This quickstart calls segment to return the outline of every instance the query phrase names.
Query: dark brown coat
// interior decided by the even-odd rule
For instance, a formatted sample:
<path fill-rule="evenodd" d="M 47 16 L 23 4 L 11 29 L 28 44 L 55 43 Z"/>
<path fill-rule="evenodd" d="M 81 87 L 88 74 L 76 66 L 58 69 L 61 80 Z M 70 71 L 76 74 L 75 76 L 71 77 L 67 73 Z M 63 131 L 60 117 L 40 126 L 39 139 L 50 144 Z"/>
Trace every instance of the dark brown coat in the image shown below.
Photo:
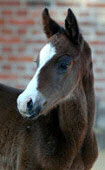
<path fill-rule="evenodd" d="M 0 85 L 0 144 L 0 169 L 3 170 L 60 170 L 64 170 L 66 166 L 70 166 L 71 161 L 71 166 L 70 170 L 89 170 L 92 166 L 97 156 L 97 149 L 96 140 L 93 131 L 90 127 L 93 115 L 90 116 L 88 110 L 88 117 L 89 121 L 87 134 L 85 130 L 87 127 L 87 120 L 81 112 L 82 106 L 84 107 L 84 102 L 81 106 L 82 101 L 78 102 L 78 96 L 70 101 L 59 106 L 51 111 L 51 113 L 46 116 L 41 116 L 38 120 L 32 121 L 24 120 L 19 114 L 16 110 L 16 100 L 21 91 L 13 88 L 7 87 L 1 84 Z M 71 152 L 74 156 L 76 151 L 76 156 L 71 158 Z M 84 142 L 80 143 L 83 139 L 81 137 L 85 138 Z M 81 149 L 77 149 L 81 146 Z M 68 113 L 72 112 L 72 114 Z"/>
<path fill-rule="evenodd" d="M 61 102 L 48 112 L 47 112 L 45 117 L 42 113 L 36 120 L 23 119 L 17 110 L 16 101 L 17 97 L 22 91 L 17 89 L 11 88 L 0 84 L 0 170 L 90 170 L 94 163 L 97 157 L 97 145 L 95 136 L 93 130 L 95 111 L 94 84 L 93 72 L 92 65 L 91 53 L 90 49 L 88 45 L 82 38 L 81 34 L 79 34 L 78 26 L 74 17 L 74 16 L 70 10 L 68 16 L 66 20 L 66 29 L 69 28 L 69 24 L 74 24 L 69 21 L 70 19 L 76 24 L 75 27 L 66 32 L 70 38 L 71 43 L 66 38 L 64 34 L 60 35 L 62 40 L 66 39 L 66 43 L 72 47 L 72 42 L 79 49 L 77 50 L 73 47 L 71 51 L 73 52 L 73 49 L 78 52 L 80 50 L 79 45 L 83 48 L 80 56 L 78 60 L 77 64 L 75 64 L 73 69 L 79 68 L 79 62 L 82 67 L 76 72 L 76 74 L 79 70 L 80 74 L 79 80 L 73 91 L 73 95 L 69 98 L 61 103 Z M 47 23 L 47 28 L 45 23 L 44 24 L 46 33 L 49 37 L 56 33 L 56 29 L 58 31 L 59 27 L 56 23 L 49 18 L 47 9 L 44 16 Z M 49 21 L 53 26 L 49 30 Z M 39 81 L 43 79 L 41 77 L 44 73 L 43 71 L 40 76 Z M 39 84 L 39 89 L 42 90 L 42 84 Z M 68 81 L 68 85 L 70 85 L 72 81 Z M 53 37 L 52 41 L 55 39 Z M 76 28 L 76 30 L 72 29 Z M 73 78 L 73 76 L 70 77 Z"/>

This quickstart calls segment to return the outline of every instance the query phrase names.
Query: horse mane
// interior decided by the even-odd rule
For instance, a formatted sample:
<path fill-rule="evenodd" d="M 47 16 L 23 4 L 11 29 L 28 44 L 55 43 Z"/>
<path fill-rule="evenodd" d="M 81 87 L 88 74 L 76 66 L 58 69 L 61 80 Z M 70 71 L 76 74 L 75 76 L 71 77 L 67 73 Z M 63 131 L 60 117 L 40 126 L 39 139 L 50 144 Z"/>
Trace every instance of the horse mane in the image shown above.
<path fill-rule="evenodd" d="M 94 125 L 95 111 L 95 100 L 94 85 L 94 81 L 93 68 L 92 61 L 91 50 L 89 46 L 85 40 L 84 44 L 84 48 L 85 54 L 85 56 L 83 51 L 83 53 L 84 61 L 87 68 L 85 68 L 85 69 L 82 81 L 84 90 L 86 97 L 87 102 L 88 116 L 88 127 L 87 132 L 82 149 L 83 153 L 83 158 L 85 165 L 86 168 L 87 166 L 87 169 L 91 168 L 91 163 L 96 159 L 98 155 L 97 146 L 96 138 L 93 129 Z M 87 66 L 86 64 L 87 62 Z M 95 153 L 97 154 L 94 154 Z"/>

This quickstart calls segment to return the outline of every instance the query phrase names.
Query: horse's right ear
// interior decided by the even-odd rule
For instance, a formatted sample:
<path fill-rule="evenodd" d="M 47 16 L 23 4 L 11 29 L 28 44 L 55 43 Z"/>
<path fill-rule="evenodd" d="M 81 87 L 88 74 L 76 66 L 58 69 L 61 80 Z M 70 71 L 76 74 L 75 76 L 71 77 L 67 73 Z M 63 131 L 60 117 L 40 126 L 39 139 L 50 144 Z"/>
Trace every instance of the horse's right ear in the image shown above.
<path fill-rule="evenodd" d="M 60 24 L 58 24 L 50 17 L 49 12 L 47 8 L 45 8 L 42 14 L 42 18 L 44 31 L 47 37 L 50 38 L 50 37 L 58 32 L 59 32 L 59 31 L 61 27 L 58 25 Z"/>
<path fill-rule="evenodd" d="M 68 13 L 66 18 L 65 21 L 65 28 L 69 38 L 70 38 L 72 42 L 76 44 L 80 44 L 82 39 L 82 37 L 80 33 L 78 24 L 75 16 L 71 9 L 68 9 Z"/>

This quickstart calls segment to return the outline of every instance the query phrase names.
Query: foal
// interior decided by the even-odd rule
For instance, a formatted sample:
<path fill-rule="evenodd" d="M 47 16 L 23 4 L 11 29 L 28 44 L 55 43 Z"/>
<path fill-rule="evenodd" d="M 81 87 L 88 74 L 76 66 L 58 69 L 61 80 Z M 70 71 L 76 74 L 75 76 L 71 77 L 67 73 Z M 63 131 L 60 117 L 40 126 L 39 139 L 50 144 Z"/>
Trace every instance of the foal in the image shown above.
<path fill-rule="evenodd" d="M 71 10 L 69 8 L 65 23 L 65 29 L 60 26 L 53 20 L 51 18 L 47 9 L 43 10 L 43 20 L 44 30 L 48 38 L 48 43 L 44 46 L 39 55 L 38 62 L 38 68 L 33 78 L 25 90 L 22 92 L 15 89 L 11 90 L 9 87 L 0 86 L 0 115 L 1 113 L 0 125 L 1 129 L 0 134 L 0 170 L 90 170 L 97 157 L 97 146 L 95 136 L 93 130 L 93 126 L 95 110 L 94 95 L 92 63 L 91 55 L 91 51 L 88 45 L 80 33 L 76 18 Z M 15 100 L 18 94 L 20 94 L 17 100 L 17 107 L 22 116 L 27 119 L 23 119 L 15 110 Z M 8 97 L 8 102 L 5 101 L 6 97 Z"/>
<path fill-rule="evenodd" d="M 19 111 L 23 117 L 27 117 L 31 119 L 36 119 L 36 122 L 43 121 L 43 123 L 39 123 L 36 131 L 39 131 L 38 141 L 35 142 L 37 147 L 36 158 L 43 170 L 44 169 L 57 170 L 72 169 L 73 161 L 77 156 L 80 160 L 80 156 L 77 155 L 81 155 L 81 163 L 75 169 L 86 169 L 84 170 L 90 169 L 97 156 L 97 147 L 95 137 L 93 131 L 93 125 L 95 110 L 94 98 L 93 75 L 92 66 L 91 51 L 87 43 L 83 38 L 79 30 L 78 23 L 73 13 L 69 8 L 65 23 L 65 29 L 60 26 L 51 18 L 47 9 L 45 9 L 43 13 L 43 22 L 44 30 L 48 38 L 48 43 L 44 46 L 39 55 L 38 62 L 38 67 L 36 72 L 33 78 L 25 90 L 18 98 L 17 102 Z"/>

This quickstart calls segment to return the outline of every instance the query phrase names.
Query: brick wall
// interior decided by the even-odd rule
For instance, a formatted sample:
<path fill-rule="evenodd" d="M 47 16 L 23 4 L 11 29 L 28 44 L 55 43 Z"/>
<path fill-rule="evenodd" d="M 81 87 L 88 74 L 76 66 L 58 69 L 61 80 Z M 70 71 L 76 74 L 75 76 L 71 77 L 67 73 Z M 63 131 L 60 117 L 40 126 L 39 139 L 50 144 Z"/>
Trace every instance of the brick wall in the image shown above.
<path fill-rule="evenodd" d="M 41 19 L 41 15 L 42 9 L 47 5 L 50 9 L 52 17 L 56 19 L 59 23 L 63 24 L 66 14 L 67 8 L 70 7 L 72 8 L 78 19 L 82 33 L 91 46 L 93 53 L 94 68 L 95 78 L 95 86 L 96 94 L 97 98 L 100 102 L 101 107 L 103 107 L 105 102 L 105 0 L 53 0 L 55 1 L 46 0 L 42 1 L 42 0 L 26 0 L 0 0 L 0 82 L 9 85 L 21 88 L 24 88 L 30 80 L 35 71 L 36 66 L 35 65 L 34 60 L 38 55 L 38 53 L 43 45 L 45 44 L 46 38 L 42 30 Z"/>

